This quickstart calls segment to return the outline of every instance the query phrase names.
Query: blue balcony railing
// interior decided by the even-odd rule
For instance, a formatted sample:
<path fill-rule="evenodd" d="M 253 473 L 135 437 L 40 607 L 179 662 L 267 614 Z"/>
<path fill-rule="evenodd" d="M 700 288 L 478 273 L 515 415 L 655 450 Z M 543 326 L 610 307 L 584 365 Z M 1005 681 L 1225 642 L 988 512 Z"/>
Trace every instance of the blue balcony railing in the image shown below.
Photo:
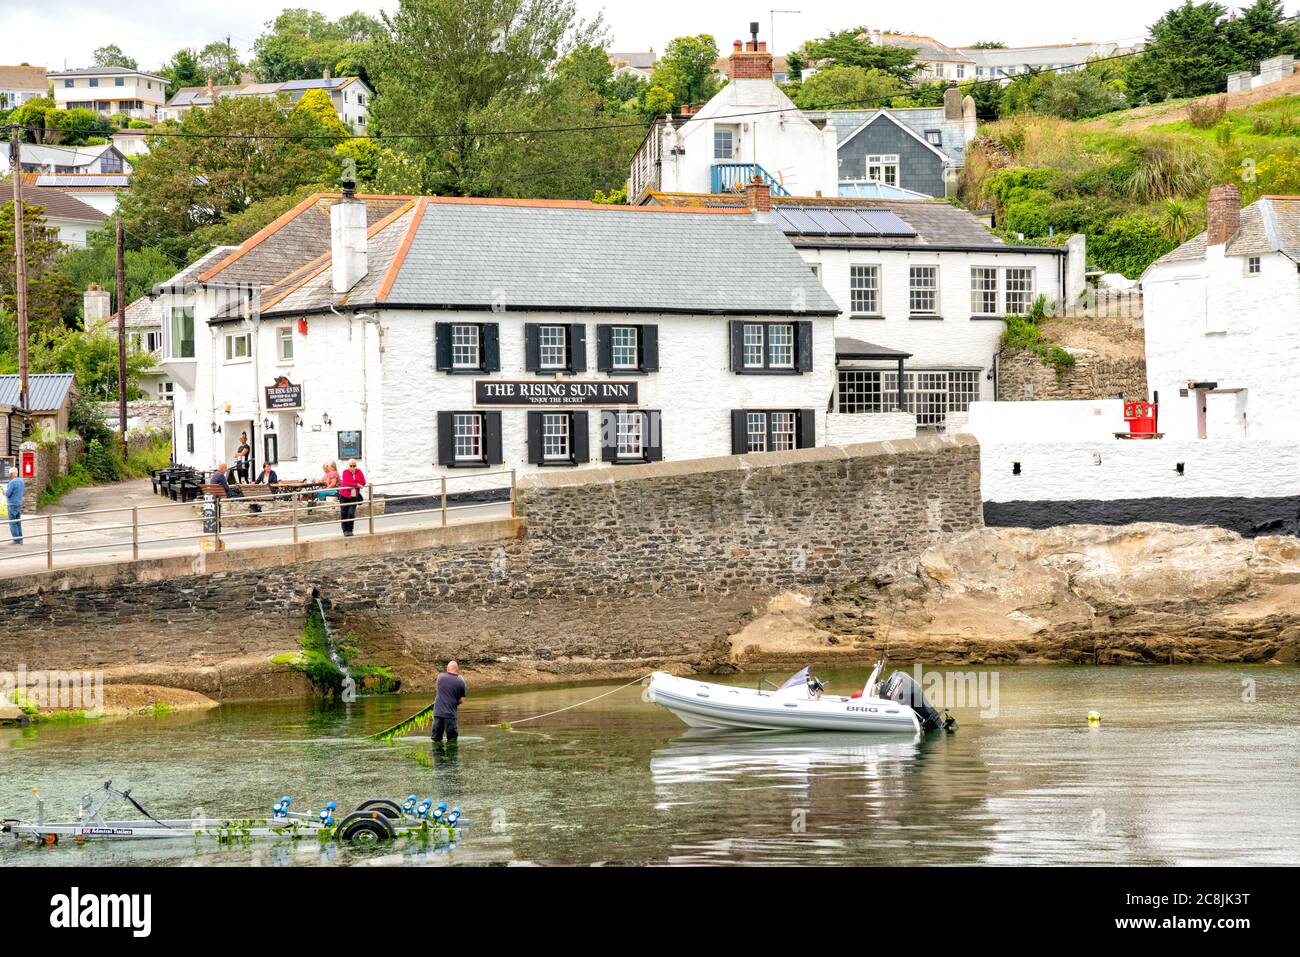
<path fill-rule="evenodd" d="M 789 196 L 788 190 L 773 176 L 757 163 L 745 163 L 725 162 L 713 164 L 711 168 L 711 192 L 715 194 L 742 191 L 751 181 L 756 176 L 769 187 L 772 195 Z"/>

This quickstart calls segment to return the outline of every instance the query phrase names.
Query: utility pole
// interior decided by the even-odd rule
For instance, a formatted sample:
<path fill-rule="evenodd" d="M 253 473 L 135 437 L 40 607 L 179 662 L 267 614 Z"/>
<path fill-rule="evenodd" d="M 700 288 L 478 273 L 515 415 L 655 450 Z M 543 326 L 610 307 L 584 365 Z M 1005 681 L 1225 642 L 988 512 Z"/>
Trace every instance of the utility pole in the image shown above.
<path fill-rule="evenodd" d="M 125 451 L 127 423 L 127 397 L 125 303 L 124 253 L 124 231 L 120 217 L 115 220 L 116 258 L 116 289 L 118 328 L 118 354 L 119 434 Z"/>
<path fill-rule="evenodd" d="M 16 303 L 17 313 L 20 385 L 19 396 L 20 407 L 25 414 L 28 410 L 29 384 L 28 320 L 27 289 L 28 282 L 25 249 L 25 222 L 21 175 L 20 148 L 20 128 L 15 124 L 10 127 L 10 168 L 13 185 L 15 232 Z"/>

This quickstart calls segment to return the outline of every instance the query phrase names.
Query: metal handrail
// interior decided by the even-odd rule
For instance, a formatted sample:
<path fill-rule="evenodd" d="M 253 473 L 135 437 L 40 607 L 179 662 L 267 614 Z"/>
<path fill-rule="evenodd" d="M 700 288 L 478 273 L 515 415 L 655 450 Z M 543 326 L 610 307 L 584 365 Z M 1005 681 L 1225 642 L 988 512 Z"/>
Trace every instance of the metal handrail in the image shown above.
<path fill-rule="evenodd" d="M 131 523 L 116 522 L 72 528 L 56 529 L 52 512 L 44 515 L 44 533 L 25 530 L 25 536 L 45 539 L 45 548 L 0 555 L 0 562 L 45 554 L 47 569 L 53 569 L 55 555 L 130 547 L 133 560 L 139 558 L 141 546 L 181 542 L 197 544 L 210 535 L 219 548 L 223 539 L 245 534 L 290 531 L 292 543 L 298 544 L 302 498 L 315 495 L 322 489 L 317 487 L 273 493 L 272 501 L 291 501 L 291 506 L 259 509 L 259 516 L 291 514 L 292 521 L 285 523 L 261 524 L 246 528 L 221 529 L 221 499 L 217 499 L 217 523 L 215 532 L 203 532 L 205 517 L 200 513 L 181 518 L 141 522 L 140 515 L 166 508 L 203 506 L 204 499 L 143 506 L 126 506 L 77 512 L 76 518 L 97 514 L 130 513 Z M 439 515 L 444 528 L 448 523 L 448 513 L 460 510 L 504 505 L 503 501 L 448 503 L 448 480 L 468 482 L 494 476 L 509 476 L 508 502 L 512 519 L 518 515 L 516 499 L 517 475 L 513 468 L 471 474 L 400 480 L 368 484 L 355 501 L 356 507 L 366 506 L 366 515 L 353 517 L 352 522 L 365 522 L 367 535 L 376 534 L 374 505 L 378 489 L 438 484 L 436 492 L 403 491 L 383 495 L 384 502 L 418 498 L 437 498 L 439 503 L 433 507 L 389 513 L 379 517 Z M 66 541 L 76 536 L 120 532 L 129 529 L 130 538 L 80 545 L 62 544 L 55 548 L 56 537 Z M 197 522 L 200 529 L 191 534 L 143 538 L 141 530 L 170 525 L 183 525 Z M 22 519 L 25 524 L 36 525 L 38 516 Z M 497 489 L 474 488 L 469 491 L 493 491 Z M 256 504 L 260 497 L 246 499 L 250 503 Z M 308 526 L 327 524 L 312 522 Z M 237 496 L 232 501 L 245 501 Z"/>

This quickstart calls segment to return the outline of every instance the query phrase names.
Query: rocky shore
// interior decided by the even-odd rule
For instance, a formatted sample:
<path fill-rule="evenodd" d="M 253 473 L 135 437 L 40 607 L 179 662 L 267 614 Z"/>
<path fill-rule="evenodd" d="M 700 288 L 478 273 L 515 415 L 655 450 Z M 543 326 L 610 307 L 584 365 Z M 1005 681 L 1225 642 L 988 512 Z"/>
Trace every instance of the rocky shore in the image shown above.
<path fill-rule="evenodd" d="M 984 528 L 960 534 L 911 558 L 873 569 L 833 587 L 776 593 L 644 595 L 598 607 L 573 604 L 461 605 L 432 616 L 378 608 L 331 614 L 332 626 L 356 649 L 357 661 L 388 666 L 405 690 L 428 690 L 443 660 L 456 655 L 477 687 L 631 678 L 655 669 L 686 673 L 775 670 L 811 662 L 824 666 L 870 665 L 888 636 L 889 658 L 896 663 L 983 664 L 1295 663 L 1300 660 L 1300 539 L 1290 537 L 1245 538 L 1225 530 L 1149 523 L 1124 526 L 1069 526 L 1043 530 Z M 93 660 L 57 661 L 36 654 L 42 668 L 102 668 L 108 686 L 147 686 L 160 702 L 159 689 L 182 689 L 212 701 L 303 696 L 313 692 L 306 678 L 283 663 L 297 651 L 294 636 L 285 631 L 248 634 L 240 646 L 191 647 L 186 655 L 147 663 L 131 662 L 131 646 L 98 647 Z M 647 632 L 635 641 L 611 642 L 599 639 L 598 619 L 615 614 L 638 614 Z M 562 615 L 573 625 L 564 647 L 548 646 L 547 631 L 533 630 L 530 621 L 541 615 Z M 167 639 L 142 635 L 134 652 Z"/>

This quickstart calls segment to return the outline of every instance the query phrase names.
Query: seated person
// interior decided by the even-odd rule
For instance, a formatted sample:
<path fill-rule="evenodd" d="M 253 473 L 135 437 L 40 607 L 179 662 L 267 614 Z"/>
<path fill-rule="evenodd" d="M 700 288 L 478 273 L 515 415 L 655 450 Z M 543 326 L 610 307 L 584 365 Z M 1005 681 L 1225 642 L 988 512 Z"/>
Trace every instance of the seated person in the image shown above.
<path fill-rule="evenodd" d="M 228 497 L 233 498 L 242 497 L 242 492 L 237 486 L 233 486 L 228 482 L 227 475 L 229 468 L 228 463 L 221 463 L 212 474 L 209 484 L 216 486 Z"/>
<path fill-rule="evenodd" d="M 324 473 L 322 481 L 325 487 L 317 492 L 314 499 L 315 502 L 322 502 L 329 498 L 337 498 L 339 494 L 340 475 L 336 463 L 329 462 L 324 465 Z"/>

